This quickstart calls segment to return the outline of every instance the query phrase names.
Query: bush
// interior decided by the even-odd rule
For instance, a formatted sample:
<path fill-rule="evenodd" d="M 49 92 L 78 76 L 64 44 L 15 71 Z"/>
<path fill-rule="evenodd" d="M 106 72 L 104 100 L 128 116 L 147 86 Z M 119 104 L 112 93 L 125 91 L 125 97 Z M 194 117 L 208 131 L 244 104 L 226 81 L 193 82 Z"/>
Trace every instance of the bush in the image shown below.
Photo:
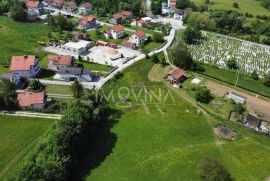
<path fill-rule="evenodd" d="M 201 180 L 210 181 L 231 181 L 232 179 L 230 175 L 220 163 L 215 159 L 211 157 L 206 157 L 199 162 L 197 170 L 198 175 L 203 179 Z"/>
<path fill-rule="evenodd" d="M 233 5 L 234 8 L 239 8 L 239 4 L 236 2 L 234 2 Z"/>
<path fill-rule="evenodd" d="M 157 55 L 155 53 L 152 57 L 151 55 L 151 61 L 154 63 L 159 63 L 159 59 Z"/>
<path fill-rule="evenodd" d="M 263 81 L 263 85 L 269 87 L 270 87 L 270 76 L 268 75 L 264 77 Z"/>
<path fill-rule="evenodd" d="M 72 94 L 73 92 L 73 97 L 79 99 L 77 98 L 81 98 L 83 95 L 83 93 L 84 89 L 81 83 L 77 80 L 75 80 L 71 86 Z"/>
<path fill-rule="evenodd" d="M 233 111 L 234 111 L 239 115 L 243 115 L 243 114 L 245 111 L 245 109 L 243 105 L 239 103 L 234 103 L 233 106 Z"/>
<path fill-rule="evenodd" d="M 213 96 L 211 94 L 210 90 L 209 90 L 206 88 L 199 88 L 201 89 L 197 89 L 195 93 L 195 97 L 196 101 L 207 104 L 210 103 L 213 98 Z"/>
<path fill-rule="evenodd" d="M 40 92 L 45 90 L 45 85 L 44 85 L 38 80 L 34 79 L 30 81 L 29 85 L 28 90 L 34 92 Z"/>
<path fill-rule="evenodd" d="M 235 59 L 231 59 L 227 61 L 226 64 L 229 69 L 233 70 L 237 70 L 238 68 L 237 61 Z"/>
<path fill-rule="evenodd" d="M 256 70 L 254 70 L 251 74 L 251 78 L 255 80 L 259 80 L 259 78 L 258 74 Z"/>

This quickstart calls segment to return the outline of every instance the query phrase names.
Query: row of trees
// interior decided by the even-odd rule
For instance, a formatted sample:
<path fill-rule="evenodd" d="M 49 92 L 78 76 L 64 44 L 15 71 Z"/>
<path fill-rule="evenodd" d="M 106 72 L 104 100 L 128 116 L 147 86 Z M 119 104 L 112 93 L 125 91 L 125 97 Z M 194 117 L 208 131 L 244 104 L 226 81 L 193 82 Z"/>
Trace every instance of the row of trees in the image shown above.
<path fill-rule="evenodd" d="M 106 111 L 105 106 L 88 98 L 87 100 L 74 100 L 67 103 L 66 108 L 63 112 L 63 116 L 61 120 L 54 123 L 48 132 L 29 154 L 25 159 L 16 176 L 11 179 L 20 180 L 68 180 L 72 171 L 79 163 L 79 157 L 88 143 L 90 142 L 96 132 L 98 123 L 99 123 L 105 120 Z"/>

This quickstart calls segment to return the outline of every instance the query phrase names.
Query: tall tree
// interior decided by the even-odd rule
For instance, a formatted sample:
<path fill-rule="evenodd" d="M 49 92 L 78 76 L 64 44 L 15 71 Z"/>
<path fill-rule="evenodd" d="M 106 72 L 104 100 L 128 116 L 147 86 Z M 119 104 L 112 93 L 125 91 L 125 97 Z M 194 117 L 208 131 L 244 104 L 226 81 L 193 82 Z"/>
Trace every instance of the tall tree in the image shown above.
<path fill-rule="evenodd" d="M 15 84 L 14 84 L 7 79 L 0 78 L 0 108 L 5 109 L 9 109 L 13 108 L 17 106 L 17 99 L 16 88 Z"/>
<path fill-rule="evenodd" d="M 200 30 L 198 26 L 196 25 L 188 25 L 186 29 L 184 31 L 183 35 L 183 39 L 186 43 L 190 44 L 194 44 L 199 42 L 202 38 L 202 35 Z"/>
<path fill-rule="evenodd" d="M 171 49 L 170 54 L 171 59 L 172 57 L 173 63 L 174 65 L 180 68 L 185 69 L 190 69 L 193 64 L 193 59 L 186 44 L 183 43 L 183 42 L 179 42 Z"/>
<path fill-rule="evenodd" d="M 71 86 L 72 91 L 73 93 L 73 97 L 76 98 L 81 98 L 83 94 L 83 87 L 81 83 L 77 80 L 75 80 Z"/>

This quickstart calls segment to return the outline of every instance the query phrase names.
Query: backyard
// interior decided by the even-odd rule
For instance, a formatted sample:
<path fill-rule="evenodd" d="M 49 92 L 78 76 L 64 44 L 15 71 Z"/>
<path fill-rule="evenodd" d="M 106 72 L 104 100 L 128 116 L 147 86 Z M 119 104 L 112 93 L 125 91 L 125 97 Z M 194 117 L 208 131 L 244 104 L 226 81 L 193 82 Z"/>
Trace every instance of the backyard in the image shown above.
<path fill-rule="evenodd" d="M 53 124 L 53 120 L 37 118 L 21 117 L 10 116 L 0 115 L 0 146 L 1 144 L 0 151 L 0 180 L 6 180 L 8 176 L 12 174 L 18 167 L 22 159 L 35 145 L 39 139 L 42 134 Z"/>
<path fill-rule="evenodd" d="M 81 170 L 85 172 L 79 172 L 74 173 L 74 178 L 81 178 L 88 174 L 87 180 L 119 180 L 119 178 L 127 178 L 130 180 L 187 180 L 198 180 L 199 178 L 196 172 L 196 166 L 201 159 L 207 156 L 212 156 L 219 160 L 224 167 L 229 171 L 235 180 L 262 180 L 269 175 L 270 164 L 270 158 L 266 157 L 270 148 L 269 137 L 263 136 L 228 121 L 208 115 L 198 115 L 197 110 L 183 99 L 180 94 L 177 94 L 169 88 L 163 83 L 153 83 L 148 80 L 148 73 L 151 69 L 153 65 L 150 60 L 143 60 L 124 70 L 122 78 L 116 78 L 108 82 L 104 87 L 103 92 L 110 96 L 109 104 L 113 108 L 121 112 L 121 116 L 117 121 L 110 124 L 110 137 L 105 139 L 103 135 L 97 136 L 96 140 L 88 154 L 88 156 L 84 157 L 85 162 L 81 164 Z M 229 141 L 215 137 L 212 131 L 213 127 L 221 124 L 227 126 L 237 133 L 238 137 L 235 141 Z M 162 95 L 161 97 L 152 95 L 148 100 L 145 96 L 145 91 L 151 94 Z M 90 171 L 85 171 L 92 164 Z"/>

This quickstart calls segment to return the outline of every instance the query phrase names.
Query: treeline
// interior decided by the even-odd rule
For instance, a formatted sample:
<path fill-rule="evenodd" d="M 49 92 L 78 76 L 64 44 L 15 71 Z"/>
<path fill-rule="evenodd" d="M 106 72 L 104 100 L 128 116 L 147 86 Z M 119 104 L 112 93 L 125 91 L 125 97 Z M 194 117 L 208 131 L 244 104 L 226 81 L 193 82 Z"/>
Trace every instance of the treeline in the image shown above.
<path fill-rule="evenodd" d="M 246 24 L 246 17 L 239 13 L 232 11 L 225 11 L 217 10 L 213 11 L 195 12 L 191 10 L 187 10 L 185 15 L 184 22 L 188 24 L 192 24 L 198 26 L 201 30 L 211 31 L 223 34 L 240 38 L 259 43 L 270 45 L 270 20 L 261 20 L 257 19 L 257 20 L 250 23 L 251 24 Z"/>
<path fill-rule="evenodd" d="M 0 0 L 0 15 L 4 14 L 9 12 L 11 18 L 15 20 L 16 21 L 24 21 L 26 18 L 26 9 L 27 9 L 24 1 L 13 0 L 7 1 L 9 0 Z"/>
<path fill-rule="evenodd" d="M 19 169 L 18 173 L 9 179 L 13 180 L 68 180 L 71 176 L 72 171 L 78 166 L 80 156 L 89 142 L 90 142 L 97 130 L 99 123 L 106 120 L 106 106 L 100 102 L 95 101 L 94 96 L 90 94 L 84 99 L 79 99 L 70 101 L 63 112 L 63 116 L 61 120 L 55 122 L 53 125 L 43 138 L 26 157 Z"/>

